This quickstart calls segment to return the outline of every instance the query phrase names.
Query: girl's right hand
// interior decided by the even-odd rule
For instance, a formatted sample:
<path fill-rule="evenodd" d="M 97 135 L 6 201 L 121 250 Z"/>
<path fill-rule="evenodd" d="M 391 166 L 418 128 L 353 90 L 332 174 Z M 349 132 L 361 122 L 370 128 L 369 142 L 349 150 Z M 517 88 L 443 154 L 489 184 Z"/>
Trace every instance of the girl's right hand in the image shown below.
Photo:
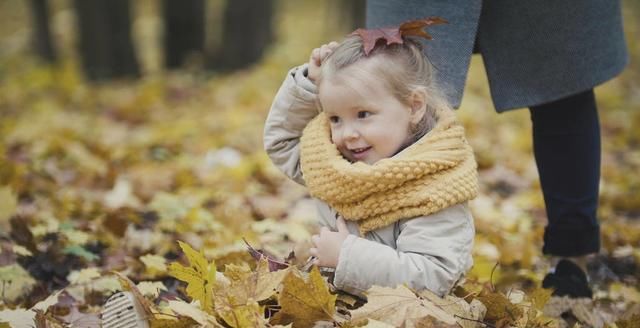
<path fill-rule="evenodd" d="M 325 60 L 328 55 L 332 53 L 335 48 L 339 45 L 337 42 L 333 41 L 328 44 L 323 44 L 321 47 L 313 49 L 310 56 L 308 68 L 308 79 L 315 83 L 319 76 L 321 71 L 320 67 Z"/>

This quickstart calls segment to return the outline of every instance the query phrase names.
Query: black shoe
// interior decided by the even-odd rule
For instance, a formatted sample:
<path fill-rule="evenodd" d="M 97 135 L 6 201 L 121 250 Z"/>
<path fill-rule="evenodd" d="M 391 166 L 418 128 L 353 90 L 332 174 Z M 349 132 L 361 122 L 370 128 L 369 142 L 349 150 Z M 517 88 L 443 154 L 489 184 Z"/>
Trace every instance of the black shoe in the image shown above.
<path fill-rule="evenodd" d="M 592 298 L 593 295 L 585 272 L 576 264 L 568 260 L 563 259 L 559 261 L 554 272 L 546 275 L 542 283 L 542 288 L 553 289 L 553 296 L 568 296 L 572 298 L 580 298 L 584 297 L 588 298 Z"/>

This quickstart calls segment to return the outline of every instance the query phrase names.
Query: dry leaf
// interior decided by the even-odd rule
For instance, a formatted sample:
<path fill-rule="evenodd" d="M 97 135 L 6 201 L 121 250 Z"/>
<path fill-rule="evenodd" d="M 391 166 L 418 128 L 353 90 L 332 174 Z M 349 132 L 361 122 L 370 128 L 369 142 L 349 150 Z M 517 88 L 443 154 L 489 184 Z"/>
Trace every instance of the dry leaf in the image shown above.
<path fill-rule="evenodd" d="M 314 266 L 309 274 L 308 281 L 304 280 L 298 271 L 290 271 L 283 281 L 283 289 L 279 298 L 279 303 L 282 307 L 280 313 L 279 311 L 273 319 L 278 323 L 282 324 L 293 323 L 293 327 L 312 327 L 314 322 L 322 320 L 332 320 L 335 313 L 335 306 L 336 296 L 331 294 L 320 273 L 317 267 Z"/>
<path fill-rule="evenodd" d="M 456 325 L 456 321 L 454 317 L 432 302 L 427 299 L 421 299 L 404 285 L 401 285 L 395 288 L 375 286 L 371 287 L 366 293 L 367 297 L 367 303 L 362 307 L 352 311 L 352 321 L 358 321 L 369 318 L 385 322 L 395 326 L 409 325 L 412 326 L 418 320 L 430 316 L 448 325 Z"/>
<path fill-rule="evenodd" d="M 437 17 L 430 17 L 421 19 L 408 21 L 403 23 L 397 27 L 370 29 L 358 29 L 351 34 L 358 34 L 362 38 L 365 56 L 367 56 L 379 40 L 383 40 L 385 45 L 398 44 L 403 44 L 403 36 L 419 36 L 431 40 L 432 38 L 423 28 L 433 25 L 448 23 L 444 19 Z"/>

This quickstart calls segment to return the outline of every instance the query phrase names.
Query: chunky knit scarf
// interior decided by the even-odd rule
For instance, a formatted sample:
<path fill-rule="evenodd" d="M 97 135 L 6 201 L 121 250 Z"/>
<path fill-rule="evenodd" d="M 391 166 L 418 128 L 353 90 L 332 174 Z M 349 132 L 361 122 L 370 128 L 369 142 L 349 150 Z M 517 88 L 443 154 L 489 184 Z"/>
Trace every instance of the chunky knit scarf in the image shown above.
<path fill-rule="evenodd" d="M 464 136 L 464 129 L 457 121 L 452 110 L 442 110 L 436 113 L 437 124 L 434 128 L 416 142 L 392 157 L 380 160 L 372 165 L 361 162 L 351 163 L 341 155 L 330 139 L 330 126 L 325 114 L 321 113 L 309 123 L 303 132 L 301 140 L 301 166 L 303 177 L 311 195 L 326 202 L 347 220 L 359 221 L 361 234 L 389 225 L 397 220 L 431 214 L 451 206 L 475 198 L 478 189 L 476 165 L 472 150 Z"/>

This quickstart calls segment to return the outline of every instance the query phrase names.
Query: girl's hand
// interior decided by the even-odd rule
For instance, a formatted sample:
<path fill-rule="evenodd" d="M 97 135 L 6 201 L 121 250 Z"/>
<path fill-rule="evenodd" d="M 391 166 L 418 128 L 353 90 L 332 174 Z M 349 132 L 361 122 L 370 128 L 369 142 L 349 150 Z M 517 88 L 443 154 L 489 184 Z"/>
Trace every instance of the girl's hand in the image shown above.
<path fill-rule="evenodd" d="M 326 227 L 322 227 L 318 235 L 313 235 L 311 239 L 314 247 L 310 249 L 310 254 L 316 257 L 314 264 L 321 266 L 334 268 L 337 266 L 339 258 L 341 246 L 343 242 L 349 234 L 346 223 L 342 217 L 338 217 L 337 224 L 338 231 L 336 232 L 331 231 Z"/>
<path fill-rule="evenodd" d="M 310 56 L 308 68 L 308 77 L 312 82 L 316 81 L 320 74 L 321 69 L 320 68 L 322 64 L 325 60 L 328 55 L 339 45 L 337 42 L 333 41 L 328 44 L 325 44 L 318 48 L 313 49 Z"/>

